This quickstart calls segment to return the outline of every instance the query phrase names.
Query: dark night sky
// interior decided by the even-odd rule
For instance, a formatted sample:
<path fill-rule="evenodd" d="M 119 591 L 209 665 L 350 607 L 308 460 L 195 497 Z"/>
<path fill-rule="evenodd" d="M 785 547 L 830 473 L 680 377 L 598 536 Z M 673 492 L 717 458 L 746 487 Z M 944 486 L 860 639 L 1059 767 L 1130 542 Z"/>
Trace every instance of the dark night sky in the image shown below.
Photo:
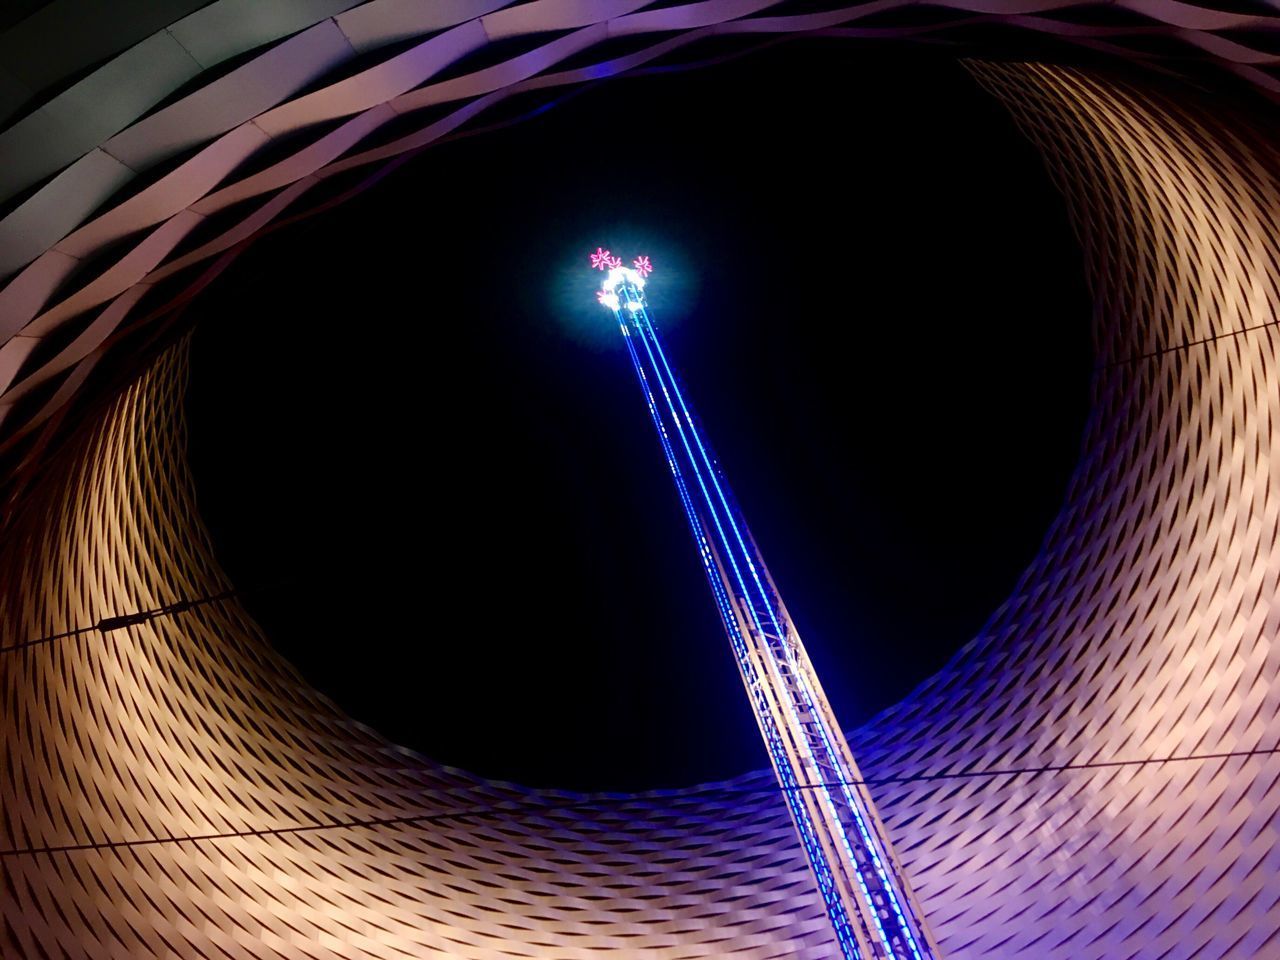
<path fill-rule="evenodd" d="M 239 585 L 265 588 L 246 600 L 285 656 L 356 718 L 440 761 L 537 785 L 622 789 L 680 785 L 766 766 L 763 750 L 612 318 L 595 305 L 584 253 L 600 244 L 655 260 L 650 296 L 657 320 L 844 725 L 852 727 L 898 699 L 967 641 L 1008 593 L 1061 502 L 1084 428 L 1090 361 L 1082 270 L 1061 199 L 1007 115 L 952 62 L 812 43 L 788 45 L 707 70 L 602 83 L 523 124 L 432 149 L 353 202 L 261 240 L 200 298 L 189 408 L 198 496 L 224 564 Z"/>

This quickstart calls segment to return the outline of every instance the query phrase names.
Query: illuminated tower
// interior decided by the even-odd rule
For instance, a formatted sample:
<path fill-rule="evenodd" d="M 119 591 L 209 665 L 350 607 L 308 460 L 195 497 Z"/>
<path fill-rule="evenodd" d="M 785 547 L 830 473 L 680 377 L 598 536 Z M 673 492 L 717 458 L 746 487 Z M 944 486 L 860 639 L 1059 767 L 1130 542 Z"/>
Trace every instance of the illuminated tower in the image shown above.
<path fill-rule="evenodd" d="M 647 256 L 637 258 L 630 269 L 608 251 L 599 247 L 590 264 L 607 273 L 597 298 L 618 320 L 687 518 L 755 716 L 783 794 L 846 960 L 940 960 L 939 952 L 792 621 L 665 354 L 647 310 L 644 287 L 652 267 Z"/>

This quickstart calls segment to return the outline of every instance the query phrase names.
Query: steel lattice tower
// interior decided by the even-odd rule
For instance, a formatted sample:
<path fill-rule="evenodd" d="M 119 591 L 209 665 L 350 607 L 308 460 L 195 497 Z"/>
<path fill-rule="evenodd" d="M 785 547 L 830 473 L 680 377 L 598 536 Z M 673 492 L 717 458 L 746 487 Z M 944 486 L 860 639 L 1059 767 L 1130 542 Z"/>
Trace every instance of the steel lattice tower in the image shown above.
<path fill-rule="evenodd" d="M 689 402 L 663 350 L 647 308 L 644 285 L 652 268 L 648 257 L 637 257 L 631 269 L 600 247 L 591 258 L 592 266 L 607 272 L 597 300 L 615 314 L 640 383 L 771 762 L 846 960 L 938 960 L 941 956 L 799 636 L 714 456 L 703 438 Z"/>

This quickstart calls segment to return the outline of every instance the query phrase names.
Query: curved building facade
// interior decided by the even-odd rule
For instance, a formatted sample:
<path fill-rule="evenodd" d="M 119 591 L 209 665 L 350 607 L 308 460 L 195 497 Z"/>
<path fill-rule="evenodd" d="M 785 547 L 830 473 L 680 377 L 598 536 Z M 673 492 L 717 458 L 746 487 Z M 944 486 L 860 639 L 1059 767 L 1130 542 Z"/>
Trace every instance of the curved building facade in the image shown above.
<path fill-rule="evenodd" d="M 343 12 L 282 3 L 276 25 L 236 21 L 224 0 L 167 25 L 204 71 L 220 51 L 244 62 L 158 109 L 143 97 L 98 128 L 67 128 L 63 153 L 29 156 L 0 229 L 0 451 L 6 500 L 0 548 L 0 951 L 5 957 L 150 958 L 652 957 L 830 958 L 830 927 L 770 776 L 632 796 L 568 795 L 485 781 L 402 750 L 340 713 L 273 652 L 218 570 L 192 498 L 181 406 L 186 347 L 166 338 L 183 304 L 260 232 L 333 203 L 506 96 L 633 69 L 709 32 L 911 33 L 924 27 L 856 27 L 872 5 L 818 14 L 769 16 L 768 4 L 531 3 L 492 12 L 471 4 L 366 3 Z M 1210 960 L 1280 956 L 1280 149 L 1242 85 L 1216 100 L 1164 80 L 1104 68 L 973 62 L 971 70 L 1040 148 L 1069 205 L 1090 272 L 1096 364 L 1089 431 L 1064 507 L 1013 595 L 943 671 L 849 738 L 944 955 L 959 960 Z M 1068 36 L 1107 56 L 1130 56 L 1153 32 L 1262 94 L 1276 91 L 1268 53 L 1244 42 L 1276 21 L 1163 1 L 1129 5 L 1147 22 L 1086 26 L 1056 8 L 993 1 L 975 15 L 1022 30 Z M 286 90 L 284 63 L 337 27 L 347 47 Z M 528 34 L 529 49 L 469 73 L 448 73 L 450 63 L 496 39 Z M 635 35 L 636 50 L 594 66 L 551 71 L 607 38 Z M 191 17 L 224 15 L 236 28 L 187 29 Z M 166 43 L 134 23 L 131 44 Z M 80 81 L 111 85 L 106 65 Z"/>

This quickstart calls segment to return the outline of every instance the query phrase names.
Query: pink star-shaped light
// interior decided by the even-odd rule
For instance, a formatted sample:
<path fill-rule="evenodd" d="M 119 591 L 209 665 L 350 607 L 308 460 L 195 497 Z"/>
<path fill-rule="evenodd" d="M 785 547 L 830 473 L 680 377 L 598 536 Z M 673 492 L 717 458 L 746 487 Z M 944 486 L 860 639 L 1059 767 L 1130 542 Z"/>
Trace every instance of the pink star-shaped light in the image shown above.
<path fill-rule="evenodd" d="M 591 268 L 603 270 L 614 265 L 610 251 L 599 247 L 595 253 L 590 254 L 590 260 Z"/>
<path fill-rule="evenodd" d="M 639 256 L 633 262 L 633 267 L 642 277 L 646 277 L 653 271 L 653 267 L 648 256 Z"/>
<path fill-rule="evenodd" d="M 622 262 L 621 258 L 616 256 L 608 259 L 608 264 L 610 268 L 617 268 L 621 266 Z"/>

